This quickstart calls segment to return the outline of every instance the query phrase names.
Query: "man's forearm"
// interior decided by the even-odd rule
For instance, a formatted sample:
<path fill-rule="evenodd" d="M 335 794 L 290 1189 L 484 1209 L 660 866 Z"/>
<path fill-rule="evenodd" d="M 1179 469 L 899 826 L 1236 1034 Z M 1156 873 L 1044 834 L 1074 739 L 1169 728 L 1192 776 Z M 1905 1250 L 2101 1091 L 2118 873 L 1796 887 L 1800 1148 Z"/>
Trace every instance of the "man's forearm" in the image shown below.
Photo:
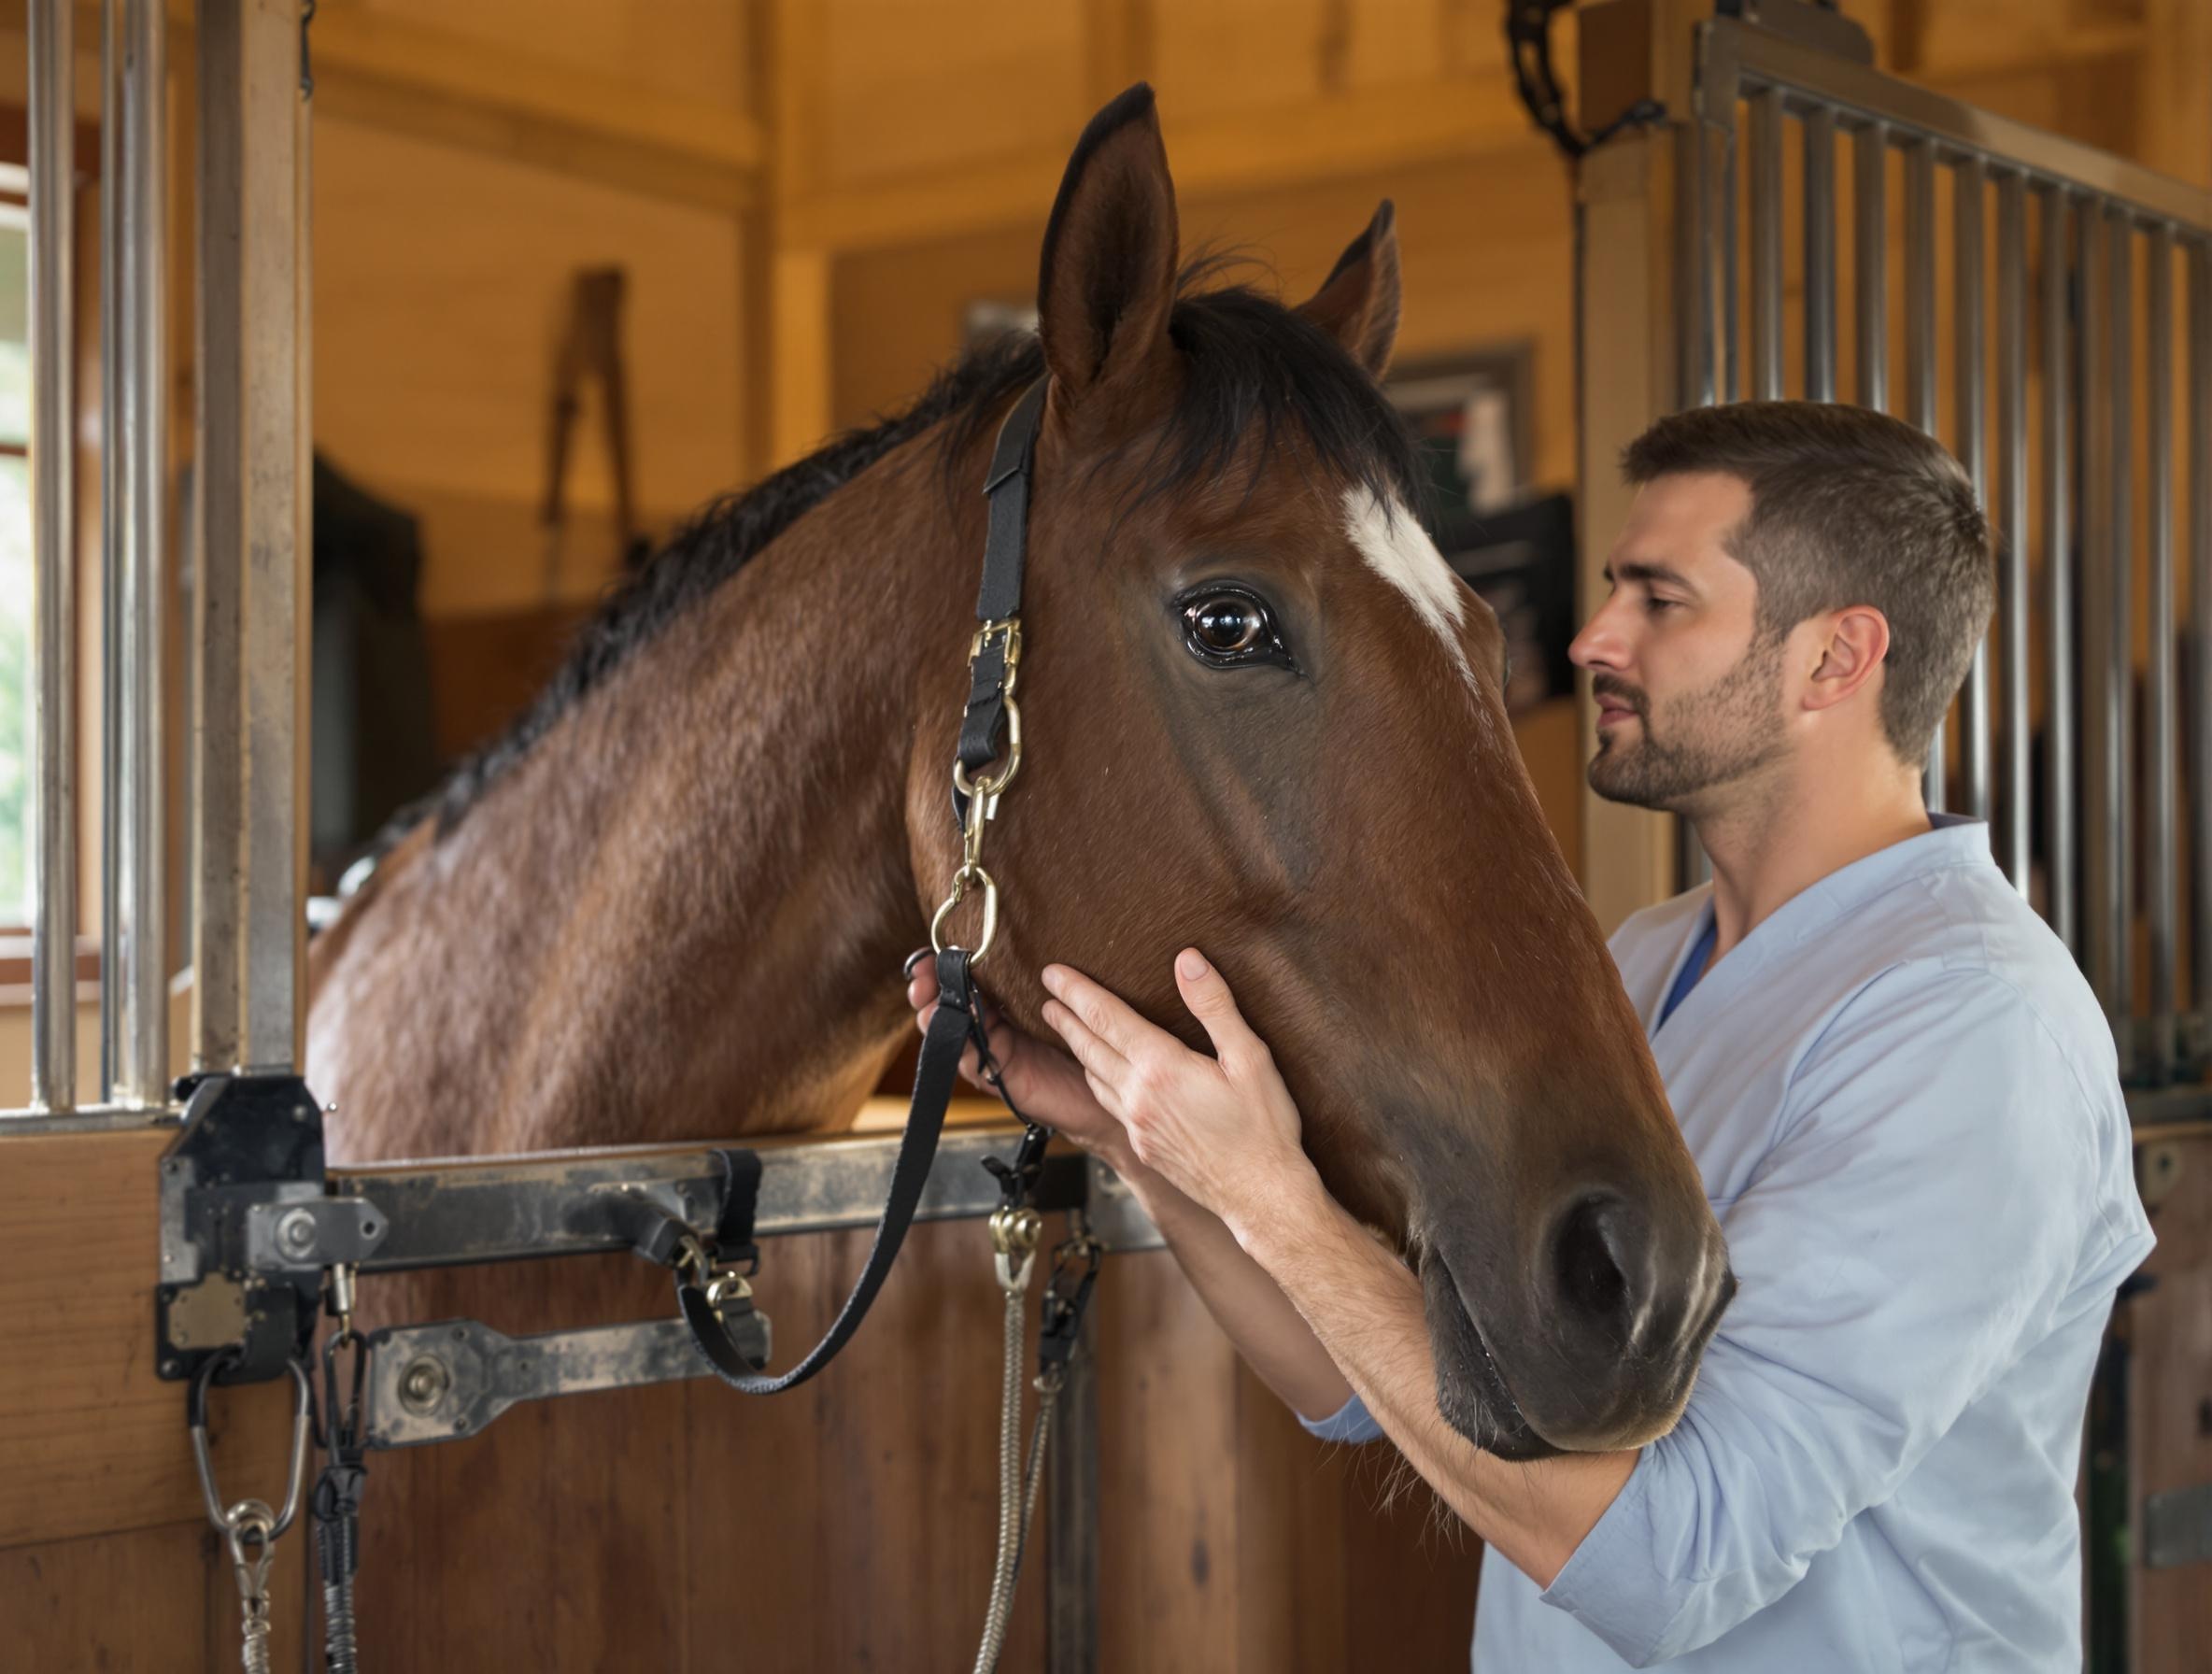
<path fill-rule="evenodd" d="M 1567 1455 L 1520 1465 L 1480 1451 L 1445 1424 L 1435 1401 L 1436 1370 L 1419 1279 L 1371 1240 L 1315 1182 L 1312 1199 L 1256 1216 L 1229 1236 L 1305 1320 L 1324 1350 L 1411 1464 L 1477 1534 L 1543 1587 L 1552 1581 L 1625 1484 L 1638 1456 L 1633 1452 Z"/>
<path fill-rule="evenodd" d="M 1244 1359 L 1281 1399 L 1310 1419 L 1321 1420 L 1339 1411 L 1351 1397 L 1351 1386 L 1308 1323 L 1272 1278 L 1243 1249 L 1218 1217 L 1164 1182 L 1133 1170 L 1129 1184 L 1205 1304 Z"/>

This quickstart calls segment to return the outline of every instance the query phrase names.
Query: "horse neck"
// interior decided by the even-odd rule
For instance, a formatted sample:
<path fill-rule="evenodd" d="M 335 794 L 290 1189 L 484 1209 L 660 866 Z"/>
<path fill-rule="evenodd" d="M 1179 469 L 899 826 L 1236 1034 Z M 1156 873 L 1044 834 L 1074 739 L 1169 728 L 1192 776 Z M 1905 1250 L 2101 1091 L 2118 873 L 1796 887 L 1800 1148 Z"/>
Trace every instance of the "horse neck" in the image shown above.
<path fill-rule="evenodd" d="M 823 1129 L 847 1122 L 909 1026 L 899 977 L 900 956 L 927 937 L 907 816 L 917 703 L 956 704 L 980 518 L 946 515 L 929 451 L 908 448 L 830 496 L 708 598 L 651 640 L 530 751 L 445 840 L 408 856 L 317 987 L 341 1016 L 321 1057 L 345 1064 L 340 1103 L 371 1104 L 376 1130 L 347 1144 L 355 1155 L 433 1154 Z M 388 1079 L 353 1049 L 365 1039 L 383 1064 L 434 1064 L 434 1073 Z M 346 981 L 363 952 L 380 955 L 381 980 Z"/>

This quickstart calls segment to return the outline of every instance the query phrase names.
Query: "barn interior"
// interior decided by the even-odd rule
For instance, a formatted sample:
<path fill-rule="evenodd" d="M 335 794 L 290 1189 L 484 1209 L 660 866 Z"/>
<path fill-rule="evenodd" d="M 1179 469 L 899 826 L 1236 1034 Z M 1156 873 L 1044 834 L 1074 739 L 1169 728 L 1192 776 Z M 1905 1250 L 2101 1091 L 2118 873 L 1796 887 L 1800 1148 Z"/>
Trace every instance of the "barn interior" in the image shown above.
<path fill-rule="evenodd" d="M 1607 930 L 1694 867 L 1666 819 L 1601 802 L 1584 784 L 1592 716 L 1565 649 L 1593 594 L 1619 491 L 1580 425 L 1642 322 L 1594 326 L 1575 164 L 1524 103 L 1498 0 L 319 0 L 303 34 L 313 84 L 300 128 L 313 613 L 298 710 L 311 743 L 296 796 L 308 894 L 330 895 L 391 817 L 515 720 L 607 593 L 701 508 L 903 404 L 969 346 L 1033 322 L 1039 245 L 1071 145 L 1098 106 L 1139 79 L 1156 89 L 1187 250 L 1217 250 L 1286 299 L 1309 295 L 1384 198 L 1402 239 L 1404 311 L 1389 384 L 1440 490 L 1429 516 L 1447 560 L 1497 609 L 1515 647 L 1511 722 L 1547 820 Z M 423 1451 L 366 1551 L 363 1635 L 397 1667 L 481 1666 L 496 1653 L 553 1667 L 910 1667 L 966 1654 L 991 1558 L 997 1295 L 974 1223 L 926 1226 L 838 1383 L 768 1415 L 709 1383 L 577 1397 L 628 1414 L 586 1435 L 540 1402 L 488 1435 Z M 1095 1661 L 1068 1667 L 1274 1670 L 1460 1666 L 1475 1598 L 1479 1545 L 1377 1455 L 1312 1441 L 1230 1349 L 1164 1252 L 1119 1256 L 1099 1286 Z M 0 1430 L 0 1616 L 29 1668 L 225 1667 L 235 1657 L 237 1601 L 146 1337 L 158 1144 L 87 1159 L 69 1134 L 0 1136 L 0 1340 L 50 1344 L 18 1362 Z M 1961 103 L 2212 190 L 2212 11 L 2191 0 L 1850 0 L 1879 71 Z M 165 567 L 161 579 L 166 1074 L 192 1071 L 193 618 L 202 9 L 170 0 L 165 83 Z M 33 1079 L 29 661 L 32 634 L 26 85 L 35 60 L 23 0 L 0 7 L 0 1105 Z M 2131 1448 L 2116 1469 L 2120 1510 L 2212 1480 L 2212 1144 L 2186 1037 L 2140 1142 L 2161 1241 L 2156 1276 L 2115 1326 Z M 104 8 L 75 5 L 76 862 L 96 876 L 103 831 L 102 476 L 113 391 L 102 342 Z M 2193 1667 L 2212 1632 L 2203 1561 L 2146 1567 L 2140 1529 L 2118 1573 L 2133 1639 L 2112 1671 Z M 866 1239 L 849 1231 L 770 1246 L 759 1288 L 794 1344 L 830 1316 Z M 270 1386 L 226 1402 L 213 1434 L 225 1480 L 282 1478 L 289 1395 Z M 74 929 L 76 1061 L 103 1063 L 101 891 L 81 890 Z M 1802 222 L 1782 222 L 1780 379 L 1804 388 L 1808 282 Z M 1569 106 L 1597 116 L 1577 36 L 1596 11 L 1690 15 L 1669 0 L 1612 0 L 1556 18 L 1552 47 Z M 1006 1666 L 1047 1667 L 1045 1574 L 1025 1577 Z M 2159 913 L 2151 901 L 2118 956 L 2153 992 Z M 888 1062 L 862 1126 L 898 1125 L 912 1056 Z M 1906 309 L 1906 193 L 1890 192 L 1894 319 Z M 1948 282 L 1935 294 L 1929 353 L 1949 363 L 1960 304 Z M 1968 420 L 1948 376 L 1934 396 L 1935 432 L 1954 442 Z M 275 1596 L 299 1600 L 306 1547 L 280 1546 Z M 2143 680 L 2155 661 L 2147 564 L 2133 657 Z M 1940 272 L 1957 266 L 1948 184 L 1932 245 Z M 278 1666 L 302 1649 L 298 1610 L 276 1617 Z M 552 1303 L 531 1328 L 590 1324 L 588 1308 Z M 617 1585 L 601 1570 L 612 1528 L 631 1546 Z M 2185 969 L 2172 1009 L 2205 1014 Z M 1836 356 L 1864 362 L 1846 311 Z M 1953 774 L 1972 751 L 1954 717 Z M 2148 493 L 2151 448 L 2127 464 Z"/>

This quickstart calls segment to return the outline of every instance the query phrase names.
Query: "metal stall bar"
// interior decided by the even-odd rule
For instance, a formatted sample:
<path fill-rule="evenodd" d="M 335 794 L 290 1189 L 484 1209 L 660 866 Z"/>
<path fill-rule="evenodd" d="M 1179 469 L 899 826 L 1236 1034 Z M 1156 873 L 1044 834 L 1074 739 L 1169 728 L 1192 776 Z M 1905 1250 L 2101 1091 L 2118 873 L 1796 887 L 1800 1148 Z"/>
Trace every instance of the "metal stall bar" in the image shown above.
<path fill-rule="evenodd" d="M 2146 404 L 2147 528 L 2150 571 L 2148 603 L 2149 660 L 2145 745 L 2148 779 L 2146 907 L 2150 954 L 2148 1069 L 2160 1085 L 2172 1080 L 2177 1059 L 2177 803 L 2176 772 L 2177 683 L 2173 551 L 2172 385 L 2173 377 L 2172 273 L 2174 242 L 2171 226 L 2160 223 L 2148 240 Z"/>
<path fill-rule="evenodd" d="M 1907 422 L 1933 435 L 1936 427 L 1935 192 L 1936 155 L 1932 139 L 1921 138 L 1907 148 L 1905 154 L 1905 290 Z M 1936 812 L 1946 808 L 1947 764 L 1945 731 L 1939 725 L 1931 742 L 1923 776 L 1927 807 Z"/>
<path fill-rule="evenodd" d="M 1978 158 L 1962 158 L 1953 171 L 1954 401 L 1955 454 L 1964 466 L 1978 504 L 1987 506 L 1984 268 L 1984 168 Z M 1988 820 L 1992 804 L 1992 738 L 1990 644 L 1986 632 L 1977 647 L 1959 706 L 1964 811 L 1975 819 Z"/>
<path fill-rule="evenodd" d="M 168 1080 L 163 745 L 167 444 L 165 87 L 165 13 L 159 0 L 109 0 L 106 15 L 108 106 L 103 128 L 104 155 L 109 157 L 103 259 L 104 377 L 112 426 L 104 457 L 105 655 L 104 754 L 109 770 L 104 815 L 102 1006 L 105 1078 L 108 1100 L 122 1107 L 164 1105 Z"/>
<path fill-rule="evenodd" d="M 1829 105 L 1816 104 L 1803 119 L 1805 398 L 1818 403 L 1836 400 L 1836 295 L 1835 111 Z"/>
<path fill-rule="evenodd" d="M 1783 105 L 1779 89 L 1754 91 L 1749 98 L 1749 206 L 1747 216 L 1751 267 L 1751 395 L 1757 400 L 1780 400 L 1784 394 L 1781 189 Z"/>
<path fill-rule="evenodd" d="M 2113 342 L 2108 217 L 2097 200 L 2083 200 L 2077 217 L 2080 291 L 2081 510 L 2080 629 L 2082 679 L 2079 691 L 2083 858 L 2082 964 L 2107 1014 L 2111 1016 L 2113 891 L 2114 783 L 2118 771 L 2117 749 L 2107 726 L 2118 717 L 2108 700 L 2112 555 L 2114 515 L 2114 415 L 2110 403 Z"/>
<path fill-rule="evenodd" d="M 77 762 L 76 710 L 76 529 L 73 468 L 74 19 L 70 0 L 35 0 L 28 16 L 29 311 L 32 400 L 29 440 L 34 541 L 33 751 L 32 1110 L 65 1114 L 76 1104 Z"/>
<path fill-rule="evenodd" d="M 2091 787 L 2092 802 L 2105 825 L 2106 869 L 2098 884 L 2108 958 L 2104 997 L 2116 1036 L 2121 1076 L 2128 1077 L 2134 1065 L 2133 924 L 2132 711 L 2134 688 L 2133 324 L 2134 229 L 2124 209 L 2106 209 L 2106 250 L 2112 266 L 2106 302 L 2109 319 L 2106 359 L 2109 383 L 2109 523 L 2106 642 L 2101 651 L 2102 683 L 2091 701 L 2102 707 L 2103 757 L 2099 783 Z"/>
<path fill-rule="evenodd" d="M 2002 735 L 2001 820 L 1996 830 L 1998 858 L 2009 880 L 2024 899 L 2029 895 L 2032 849 L 2030 793 L 2032 770 L 2029 475 L 2027 418 L 2027 307 L 2026 187 L 2019 172 L 2007 172 L 1998 180 L 1996 350 L 1996 519 L 2001 544 Z"/>
<path fill-rule="evenodd" d="M 1886 171 L 1889 130 L 1882 122 L 1867 122 L 1854 133 L 1854 301 L 1856 330 L 1856 390 L 1858 404 L 1878 411 L 1888 411 L 1888 317 Z"/>
<path fill-rule="evenodd" d="M 2067 193 L 2055 185 L 2040 189 L 2044 278 L 2040 294 L 2043 402 L 2040 426 L 2043 458 L 2041 518 L 2045 545 L 2046 742 L 2044 762 L 2045 915 L 2061 940 L 2078 958 L 2076 689 L 2075 571 L 2071 494 L 2072 450 L 2077 441 L 2067 421 L 2073 387 L 2068 291 L 2072 267 Z"/>
<path fill-rule="evenodd" d="M 2212 1053 L 2212 254 L 2202 242 L 2191 241 L 2187 255 L 2190 295 L 2188 379 L 2191 518 L 2189 552 L 2192 631 L 2191 818 L 2195 861 L 2191 900 L 2191 1000 L 2194 1022 L 2190 1048 L 2192 1058 Z"/>
<path fill-rule="evenodd" d="M 193 761 L 195 779 L 194 1067 L 281 1070 L 297 1062 L 304 913 L 304 818 L 307 521 L 305 135 L 298 8 L 268 0 L 206 0 L 199 16 L 201 131 L 199 343 L 202 529 Z"/>

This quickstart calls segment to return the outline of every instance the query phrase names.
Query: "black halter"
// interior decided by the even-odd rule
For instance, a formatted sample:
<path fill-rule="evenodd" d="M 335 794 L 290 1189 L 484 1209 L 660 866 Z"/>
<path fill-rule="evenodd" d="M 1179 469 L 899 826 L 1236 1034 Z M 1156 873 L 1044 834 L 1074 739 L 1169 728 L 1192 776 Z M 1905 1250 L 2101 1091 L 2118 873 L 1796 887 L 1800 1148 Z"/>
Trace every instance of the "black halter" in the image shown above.
<path fill-rule="evenodd" d="M 924 1042 L 885 1213 L 860 1276 L 827 1334 L 796 1366 L 770 1377 L 732 1335 L 703 1261 L 678 1268 L 678 1306 L 697 1346 L 723 1380 L 746 1394 L 776 1394 L 805 1382 L 825 1367 L 857 1330 L 893 1264 L 927 1183 L 965 1047 L 972 1041 L 991 1085 L 1000 1085 L 971 968 L 981 954 L 949 944 L 934 952 L 939 999 Z M 1035 440 L 1042 423 L 1048 380 L 1041 378 L 1025 392 L 1001 425 L 985 484 L 988 526 L 976 615 L 980 624 L 971 648 L 971 683 L 959 736 L 953 793 L 955 818 L 973 854 L 981 825 L 996 813 L 996 795 L 971 796 L 962 790 L 1018 743 L 1018 719 L 1008 735 L 1012 688 L 1019 653 L 1019 620 Z M 749 1252 L 759 1170 L 755 1157 L 749 1170 L 734 1169 L 717 1245 L 726 1259 Z M 1013 1164 L 988 1159 L 1010 1208 L 1021 1204 L 1037 1174 L 1049 1132 L 1028 1121 Z"/>

